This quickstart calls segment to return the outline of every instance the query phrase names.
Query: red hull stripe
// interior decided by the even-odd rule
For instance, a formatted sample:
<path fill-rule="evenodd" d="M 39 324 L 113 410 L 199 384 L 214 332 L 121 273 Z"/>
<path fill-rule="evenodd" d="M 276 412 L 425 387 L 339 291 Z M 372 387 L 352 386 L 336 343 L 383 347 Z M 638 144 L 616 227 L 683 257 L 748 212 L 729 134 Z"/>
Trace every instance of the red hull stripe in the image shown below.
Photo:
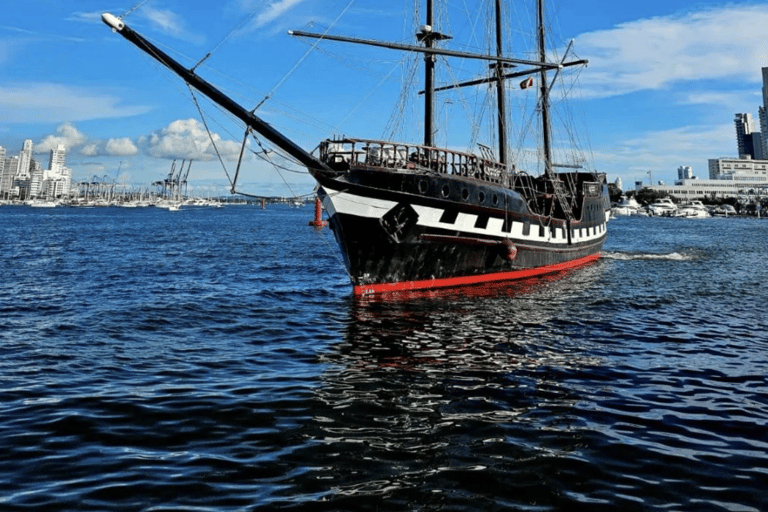
<path fill-rule="evenodd" d="M 583 258 L 547 266 L 528 269 L 488 274 L 438 279 L 364 285 L 353 285 L 353 294 L 360 296 L 365 295 L 437 288 L 465 286 L 499 281 L 523 279 L 574 268 L 598 259 L 601 255 L 597 253 Z"/>

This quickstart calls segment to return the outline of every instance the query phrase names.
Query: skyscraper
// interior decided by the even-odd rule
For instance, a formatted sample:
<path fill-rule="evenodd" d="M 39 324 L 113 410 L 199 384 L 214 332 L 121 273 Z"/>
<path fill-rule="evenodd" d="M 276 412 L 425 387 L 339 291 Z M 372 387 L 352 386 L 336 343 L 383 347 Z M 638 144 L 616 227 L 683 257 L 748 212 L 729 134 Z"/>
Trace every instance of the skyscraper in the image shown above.
<path fill-rule="evenodd" d="M 761 131 L 761 151 L 764 158 L 768 158 L 768 80 L 768 67 L 764 67 L 761 69 L 763 82 L 762 93 L 763 105 L 759 107 L 758 112 L 759 120 Z"/>
<path fill-rule="evenodd" d="M 30 178 L 30 168 L 33 156 L 33 142 L 30 140 L 25 140 L 22 150 L 19 155 L 19 164 L 16 177 L 14 178 L 22 180 Z"/>
<path fill-rule="evenodd" d="M 748 113 L 736 113 L 734 119 L 736 134 L 738 148 L 739 158 L 749 157 L 753 159 L 755 158 L 755 153 L 752 134 L 755 130 L 751 115 Z"/>
<path fill-rule="evenodd" d="M 688 166 L 682 166 L 678 167 L 678 180 L 694 179 L 692 167 Z"/>
<path fill-rule="evenodd" d="M 64 168 L 65 163 L 66 151 L 65 146 L 60 144 L 54 149 L 50 150 L 50 157 L 48 169 L 54 174 L 61 174 Z"/>
<path fill-rule="evenodd" d="M 4 173 L 5 169 L 6 151 L 4 147 L 0 146 L 0 199 L 5 195 L 3 193 L 6 191 L 4 187 Z"/>

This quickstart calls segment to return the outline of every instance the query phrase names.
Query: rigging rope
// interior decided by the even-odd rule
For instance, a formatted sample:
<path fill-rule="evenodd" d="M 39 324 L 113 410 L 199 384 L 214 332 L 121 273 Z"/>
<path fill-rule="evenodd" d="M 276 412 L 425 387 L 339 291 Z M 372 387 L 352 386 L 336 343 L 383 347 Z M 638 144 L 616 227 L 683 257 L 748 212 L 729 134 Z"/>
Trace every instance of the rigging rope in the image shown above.
<path fill-rule="evenodd" d="M 122 19 L 126 17 L 139 8 L 149 0 L 142 0 L 120 17 L 120 19 Z"/>
<path fill-rule="evenodd" d="M 254 112 L 263 105 L 303 62 L 322 40 L 322 38 L 316 39 L 316 41 L 295 64 L 289 71 L 257 105 L 253 110 Z M 324 37 L 353 4 L 357 0 L 351 0 L 348 4 L 325 31 L 323 34 Z"/>
<path fill-rule="evenodd" d="M 190 91 L 192 95 L 193 100 L 197 108 L 212 145 L 227 177 L 232 185 L 232 179 L 231 179 L 221 156 L 216 145 L 212 134 L 209 128 L 204 115 L 198 101 L 193 89 L 191 85 L 187 84 Z"/>

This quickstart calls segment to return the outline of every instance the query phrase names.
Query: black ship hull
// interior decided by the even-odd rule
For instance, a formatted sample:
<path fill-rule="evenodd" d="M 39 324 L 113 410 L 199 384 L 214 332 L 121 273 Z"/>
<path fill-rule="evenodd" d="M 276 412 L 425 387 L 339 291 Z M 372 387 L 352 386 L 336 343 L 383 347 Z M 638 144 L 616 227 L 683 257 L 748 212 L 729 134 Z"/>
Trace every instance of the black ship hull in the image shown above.
<path fill-rule="evenodd" d="M 369 166 L 348 168 L 343 174 L 313 173 L 321 186 L 319 193 L 341 251 L 356 295 L 462 286 L 526 278 L 575 267 L 598 259 L 606 236 L 607 187 L 591 181 L 593 193 L 583 195 L 576 213 L 580 214 L 578 219 L 559 219 L 534 213 L 529 205 L 531 200 L 508 186 L 466 176 Z"/>

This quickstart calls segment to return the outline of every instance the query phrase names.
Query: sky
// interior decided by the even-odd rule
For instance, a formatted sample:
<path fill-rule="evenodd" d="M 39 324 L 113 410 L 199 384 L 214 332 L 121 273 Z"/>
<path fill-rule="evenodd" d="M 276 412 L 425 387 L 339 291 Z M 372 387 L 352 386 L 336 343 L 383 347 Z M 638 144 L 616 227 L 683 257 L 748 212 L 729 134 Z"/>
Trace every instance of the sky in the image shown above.
<path fill-rule="evenodd" d="M 0 1 L 0 143 L 10 155 L 19 153 L 25 138 L 34 141 L 37 160 L 46 166 L 50 149 L 61 143 L 68 147 L 67 164 L 76 180 L 110 180 L 141 186 L 165 178 L 175 161 L 193 160 L 188 181 L 201 195 L 229 190 L 243 148 L 238 190 L 259 195 L 289 196 L 312 193 L 314 180 L 251 137 L 243 147 L 244 129 L 101 22 L 101 12 L 112 12 L 150 40 L 221 89 L 308 150 L 332 135 L 421 142 L 416 101 L 399 99 L 404 86 L 418 92 L 422 78 L 413 68 L 419 61 L 409 54 L 291 37 L 286 31 L 299 29 L 414 44 L 413 28 L 424 22 L 414 13 L 414 0 L 134 0 L 124 4 L 108 0 L 53 1 L 49 0 Z M 579 92 L 573 103 L 586 129 L 580 136 L 596 169 L 630 189 L 636 180 L 673 183 L 679 166 L 691 166 L 696 176 L 707 179 L 707 159 L 737 156 L 733 114 L 751 113 L 757 125 L 757 111 L 762 102 L 761 67 L 768 67 L 768 1 L 717 3 L 675 0 L 627 2 L 586 0 L 549 4 L 548 13 L 556 16 L 552 43 L 563 48 L 574 39 L 574 55 L 590 60 L 588 67 L 575 73 Z M 454 121 L 451 112 L 483 110 L 485 91 L 478 88 L 438 99 L 436 140 L 462 150 L 475 141 L 482 142 L 484 132 L 467 121 Z M 477 21 L 489 0 L 448 0 L 434 25 L 455 38 L 442 46 L 461 50 L 480 47 L 489 36 Z M 527 14 L 518 10 L 520 2 L 507 2 L 508 25 L 514 35 L 507 43 L 525 59 L 528 48 L 516 42 Z M 461 61 L 453 76 L 475 77 L 485 65 Z M 509 94 L 525 95 L 512 83 Z"/>

